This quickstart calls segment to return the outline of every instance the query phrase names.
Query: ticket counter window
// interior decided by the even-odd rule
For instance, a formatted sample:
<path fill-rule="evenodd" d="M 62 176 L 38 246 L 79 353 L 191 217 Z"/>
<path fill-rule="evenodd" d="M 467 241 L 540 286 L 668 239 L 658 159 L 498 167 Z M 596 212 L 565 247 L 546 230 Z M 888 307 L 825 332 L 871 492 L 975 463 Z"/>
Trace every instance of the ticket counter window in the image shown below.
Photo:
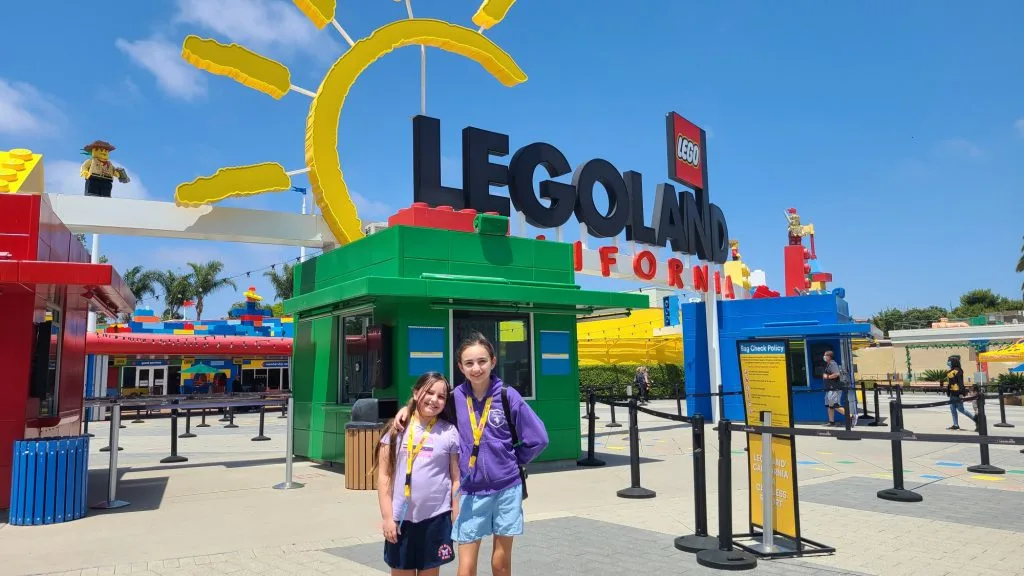
<path fill-rule="evenodd" d="M 790 377 L 791 387 L 795 388 L 808 386 L 806 349 L 804 341 L 801 340 L 789 341 L 787 355 L 787 363 Z"/>
<path fill-rule="evenodd" d="M 373 377 L 371 351 L 368 345 L 368 334 L 372 325 L 373 317 L 372 312 L 341 317 L 341 332 L 343 336 L 339 340 L 341 364 L 339 368 L 340 375 L 339 404 L 350 404 L 359 399 L 372 397 Z"/>
<path fill-rule="evenodd" d="M 526 314 L 455 312 L 453 316 L 453 351 L 457 351 L 461 342 L 473 332 L 480 332 L 494 344 L 497 357 L 495 372 L 508 385 L 515 388 L 524 398 L 532 398 L 534 394 L 530 334 L 530 316 Z M 464 377 L 457 367 L 458 358 L 453 358 L 452 369 L 453 384 L 457 385 L 463 381 Z"/>
<path fill-rule="evenodd" d="M 63 330 L 63 317 L 61 309 L 56 307 L 47 310 L 45 320 L 35 324 L 36 340 L 34 344 L 30 387 L 30 395 L 39 401 L 39 415 L 44 416 L 58 414 L 60 364 Z"/>
<path fill-rule="evenodd" d="M 288 368 L 259 368 L 255 369 L 242 369 L 242 391 L 253 392 L 269 390 L 288 390 L 289 374 Z"/>

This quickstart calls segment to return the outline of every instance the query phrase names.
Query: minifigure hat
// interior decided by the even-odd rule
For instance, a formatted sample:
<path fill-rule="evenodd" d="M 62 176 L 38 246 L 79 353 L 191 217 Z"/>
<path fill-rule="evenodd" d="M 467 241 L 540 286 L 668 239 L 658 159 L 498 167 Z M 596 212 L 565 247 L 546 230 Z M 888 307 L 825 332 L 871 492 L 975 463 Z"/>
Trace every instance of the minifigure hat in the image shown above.
<path fill-rule="evenodd" d="M 794 214 L 798 211 L 794 208 L 790 208 L 786 211 L 791 214 Z"/>
<path fill-rule="evenodd" d="M 84 149 L 86 152 L 90 152 L 95 149 L 99 149 L 103 150 L 112 151 L 116 149 L 113 145 L 108 142 L 100 140 L 96 140 L 91 143 L 85 146 Z"/>

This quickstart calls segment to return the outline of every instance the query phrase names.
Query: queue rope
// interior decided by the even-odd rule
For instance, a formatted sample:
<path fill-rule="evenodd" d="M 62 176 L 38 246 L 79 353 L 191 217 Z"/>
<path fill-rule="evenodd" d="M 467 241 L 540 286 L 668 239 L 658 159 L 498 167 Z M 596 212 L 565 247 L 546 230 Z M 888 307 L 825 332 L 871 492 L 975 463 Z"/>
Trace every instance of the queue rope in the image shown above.
<path fill-rule="evenodd" d="M 770 427 L 737 423 L 730 423 L 730 429 L 734 431 L 760 434 L 765 433 L 780 435 L 814 436 L 819 437 L 854 437 L 866 439 L 890 440 L 894 438 L 913 441 L 955 443 L 962 444 L 984 444 L 1019 445 L 1024 446 L 1024 437 L 1004 436 L 967 436 L 952 434 L 926 433 L 917 433 L 907 430 L 903 430 L 899 432 L 867 431 L 856 431 L 777 427 Z"/>
<path fill-rule="evenodd" d="M 904 404 L 900 403 L 900 409 L 909 409 L 928 408 L 944 406 L 952 403 L 952 399 L 943 401 L 918 404 Z M 961 401 L 966 402 L 973 401 L 977 399 L 979 395 L 977 393 L 976 395 L 962 398 Z"/>

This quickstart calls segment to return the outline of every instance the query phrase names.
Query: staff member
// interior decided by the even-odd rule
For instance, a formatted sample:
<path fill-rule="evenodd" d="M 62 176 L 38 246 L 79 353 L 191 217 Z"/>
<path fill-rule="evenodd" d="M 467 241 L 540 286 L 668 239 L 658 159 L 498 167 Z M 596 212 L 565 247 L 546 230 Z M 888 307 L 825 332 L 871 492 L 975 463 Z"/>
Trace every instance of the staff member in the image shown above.
<path fill-rule="evenodd" d="M 85 196 L 111 197 L 112 184 L 115 177 L 122 183 L 128 183 L 129 179 L 124 169 L 114 166 L 109 160 L 109 153 L 115 149 L 114 145 L 101 140 L 96 140 L 83 148 L 91 157 L 83 163 L 80 174 L 85 180 Z"/>

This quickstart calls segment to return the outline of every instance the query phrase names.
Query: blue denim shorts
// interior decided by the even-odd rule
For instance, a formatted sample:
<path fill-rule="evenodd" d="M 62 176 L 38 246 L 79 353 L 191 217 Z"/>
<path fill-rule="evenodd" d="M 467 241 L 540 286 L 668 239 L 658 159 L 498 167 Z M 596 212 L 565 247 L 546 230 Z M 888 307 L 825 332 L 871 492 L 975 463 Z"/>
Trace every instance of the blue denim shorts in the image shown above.
<path fill-rule="evenodd" d="M 507 536 L 522 535 L 524 526 L 524 515 L 522 507 L 522 484 L 517 484 L 493 494 L 481 496 L 462 494 L 460 500 L 459 514 L 452 528 L 452 539 L 458 543 L 468 543 L 478 541 L 490 535 Z"/>

